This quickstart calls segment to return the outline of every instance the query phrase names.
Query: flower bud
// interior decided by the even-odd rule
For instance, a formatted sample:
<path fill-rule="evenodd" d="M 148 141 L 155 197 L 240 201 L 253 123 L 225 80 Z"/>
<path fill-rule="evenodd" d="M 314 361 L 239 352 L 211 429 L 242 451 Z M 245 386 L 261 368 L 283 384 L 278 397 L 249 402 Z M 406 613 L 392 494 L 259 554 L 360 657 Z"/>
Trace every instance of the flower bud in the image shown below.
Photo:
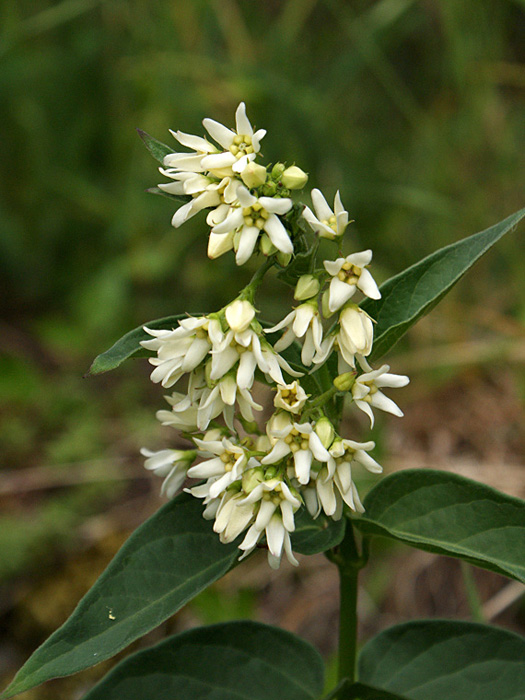
<path fill-rule="evenodd" d="M 345 392 L 349 391 L 355 383 L 356 377 L 355 372 L 347 372 L 337 376 L 333 381 L 333 385 L 339 390 L 337 391 Z"/>
<path fill-rule="evenodd" d="M 244 492 L 248 494 L 254 489 L 261 483 L 265 480 L 265 473 L 262 467 L 256 467 L 245 471 L 242 476 L 242 487 Z"/>
<path fill-rule="evenodd" d="M 282 163 L 276 163 L 273 167 L 271 173 L 271 177 L 275 180 L 279 180 L 284 172 L 285 170 L 285 165 Z"/>
<path fill-rule="evenodd" d="M 294 298 L 299 301 L 307 300 L 317 295 L 320 289 L 320 284 L 318 279 L 311 274 L 307 274 L 300 277 L 297 283 L 294 294 Z"/>
<path fill-rule="evenodd" d="M 330 311 L 329 304 L 329 290 L 326 290 L 323 294 L 321 299 L 321 303 L 322 311 L 324 318 L 330 318 L 333 314 L 335 312 Z"/>
<path fill-rule="evenodd" d="M 327 449 L 330 447 L 333 441 L 335 433 L 334 428 L 332 424 L 326 416 L 323 416 L 316 422 L 315 427 L 315 431 L 320 439 L 323 446 Z"/>
<path fill-rule="evenodd" d="M 282 174 L 281 179 L 283 186 L 289 189 L 302 189 L 306 184 L 308 180 L 308 175 L 301 169 L 294 165 L 286 168 Z"/>
<path fill-rule="evenodd" d="M 273 244 L 267 234 L 263 234 L 260 238 L 259 245 L 261 253 L 267 257 L 277 252 L 277 248 Z"/>
<path fill-rule="evenodd" d="M 290 263 L 292 256 L 291 254 L 286 254 L 279 251 L 277 254 L 277 260 L 279 264 L 283 267 L 285 267 Z"/>
<path fill-rule="evenodd" d="M 266 168 L 259 164 L 250 161 L 241 174 L 241 178 L 246 186 L 251 189 L 256 188 L 264 184 L 266 180 L 267 174 Z"/>
<path fill-rule="evenodd" d="M 249 301 L 237 299 L 227 306 L 225 312 L 226 320 L 231 329 L 235 332 L 242 332 L 248 328 L 255 316 L 255 309 Z"/>

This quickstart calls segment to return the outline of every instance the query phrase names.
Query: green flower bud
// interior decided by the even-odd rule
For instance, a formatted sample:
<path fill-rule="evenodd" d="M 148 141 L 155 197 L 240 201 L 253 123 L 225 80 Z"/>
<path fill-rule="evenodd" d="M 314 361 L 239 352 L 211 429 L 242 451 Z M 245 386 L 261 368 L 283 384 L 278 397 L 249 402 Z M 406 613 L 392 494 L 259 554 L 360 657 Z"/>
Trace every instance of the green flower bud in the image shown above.
<path fill-rule="evenodd" d="M 249 188 L 256 188 L 262 185 L 266 182 L 267 172 L 265 167 L 259 164 L 252 162 L 250 162 L 244 169 L 241 174 L 241 178 L 246 186 Z"/>
<path fill-rule="evenodd" d="M 271 173 L 271 177 L 275 180 L 279 180 L 284 172 L 285 170 L 285 165 L 282 163 L 276 163 L 273 167 Z"/>
<path fill-rule="evenodd" d="M 255 467 L 257 468 L 248 469 L 242 476 L 242 487 L 245 493 L 249 494 L 254 489 L 261 483 L 265 480 L 265 473 L 262 467 Z"/>
<path fill-rule="evenodd" d="M 324 318 L 329 318 L 335 313 L 329 310 L 329 290 L 327 290 L 323 293 L 322 297 L 321 302 L 322 311 Z"/>
<path fill-rule="evenodd" d="M 355 382 L 356 376 L 355 372 L 347 372 L 337 376 L 333 381 L 333 385 L 339 390 L 337 391 L 345 392 L 349 391 Z"/>
<path fill-rule="evenodd" d="M 317 295 L 320 289 L 320 284 L 318 279 L 311 274 L 307 274 L 300 277 L 297 283 L 294 294 L 294 298 L 299 301 L 307 300 Z"/>
<path fill-rule="evenodd" d="M 278 249 L 274 246 L 269 237 L 265 232 L 260 238 L 259 243 L 259 247 L 262 254 L 268 257 L 268 256 L 274 254 Z"/>
<path fill-rule="evenodd" d="M 330 447 L 333 441 L 335 433 L 334 428 L 332 424 L 326 416 L 322 416 L 316 423 L 315 427 L 315 431 L 320 439 L 323 446 L 327 449 Z"/>
<path fill-rule="evenodd" d="M 284 187 L 294 190 L 302 189 L 306 184 L 308 180 L 308 175 L 300 168 L 294 165 L 285 169 L 281 177 L 281 181 Z"/>
<path fill-rule="evenodd" d="M 290 263 L 292 256 L 291 254 L 285 254 L 280 251 L 277 254 L 277 260 L 279 264 L 283 267 L 285 267 Z"/>

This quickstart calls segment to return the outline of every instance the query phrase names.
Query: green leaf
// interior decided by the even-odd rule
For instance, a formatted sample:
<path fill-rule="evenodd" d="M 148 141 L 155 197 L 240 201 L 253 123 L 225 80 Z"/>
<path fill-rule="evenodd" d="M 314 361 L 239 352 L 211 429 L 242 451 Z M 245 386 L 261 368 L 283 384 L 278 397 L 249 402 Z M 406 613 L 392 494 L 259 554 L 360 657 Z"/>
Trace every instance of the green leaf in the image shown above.
<path fill-rule="evenodd" d="M 380 289 L 382 297 L 378 300 L 365 299 L 361 306 L 376 322 L 374 337 L 374 346 L 371 356 L 372 362 L 382 356 L 423 316 L 428 313 L 483 254 L 504 235 L 513 229 L 525 215 L 525 208 L 486 230 L 443 248 L 430 255 L 384 283 Z"/>
<path fill-rule="evenodd" d="M 385 478 L 370 491 L 364 502 L 365 514 L 352 522 L 364 533 L 384 536 L 424 550 L 462 559 L 476 565 L 525 582 L 525 502 L 501 493 L 487 486 L 454 474 L 426 469 L 401 471 Z"/>
<path fill-rule="evenodd" d="M 112 656 L 173 614 L 189 600 L 227 572 L 237 559 L 238 551 L 235 544 L 223 545 L 213 531 L 211 522 L 202 518 L 202 502 L 187 494 L 182 494 L 162 508 L 134 532 L 92 588 L 81 601 L 68 620 L 28 659 L 2 697 L 10 697 L 55 677 L 65 676 L 92 666 Z"/>
<path fill-rule="evenodd" d="M 174 153 L 174 149 L 159 141 L 141 129 L 137 129 L 138 133 L 151 155 L 159 162 L 163 164 L 165 155 Z"/>
<path fill-rule="evenodd" d="M 310 555 L 325 551 L 340 544 L 344 536 L 345 531 L 346 519 L 342 518 L 337 521 L 323 515 L 319 515 L 316 519 L 312 518 L 304 506 L 295 517 L 296 529 L 291 538 L 293 551 L 301 554 Z"/>
<path fill-rule="evenodd" d="M 322 700 L 409 700 L 397 694 L 393 694 L 380 689 L 374 688 L 371 686 L 360 683 L 353 683 L 345 678 L 330 694 Z"/>
<path fill-rule="evenodd" d="M 511 632 L 476 623 L 433 620 L 412 622 L 395 626 L 379 634 L 365 645 L 359 658 L 359 677 L 361 681 L 394 693 L 400 693 L 409 700 L 509 700 L 525 700 L 525 639 Z"/>
<path fill-rule="evenodd" d="M 114 369 L 121 365 L 125 360 L 133 356 L 138 357 L 148 357 L 152 354 L 141 347 L 140 342 L 144 340 L 150 340 L 153 338 L 143 330 L 144 326 L 139 326 L 126 334 L 122 337 L 110 348 L 96 357 L 86 376 L 100 374 Z M 152 329 L 169 329 L 177 327 L 179 319 L 187 317 L 187 314 L 178 314 L 147 322 L 144 325 Z"/>
<path fill-rule="evenodd" d="M 170 638 L 154 647 L 135 654 L 118 665 L 113 671 L 85 696 L 84 700 L 181 700 L 194 700 L 206 698 L 217 700 L 313 700 L 319 696 L 323 686 L 323 662 L 317 651 L 309 644 L 289 632 L 255 622 L 231 622 L 192 630 Z"/>

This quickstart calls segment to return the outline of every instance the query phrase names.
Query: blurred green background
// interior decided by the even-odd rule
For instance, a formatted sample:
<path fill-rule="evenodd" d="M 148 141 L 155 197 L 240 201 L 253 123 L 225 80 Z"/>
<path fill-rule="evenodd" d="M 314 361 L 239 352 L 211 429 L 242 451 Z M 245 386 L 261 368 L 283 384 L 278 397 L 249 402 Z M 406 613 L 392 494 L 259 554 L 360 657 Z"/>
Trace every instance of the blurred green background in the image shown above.
<path fill-rule="evenodd" d="M 78 551 L 101 548 L 99 570 L 124 535 L 159 504 L 143 476 L 138 450 L 144 443 L 153 448 L 168 438 L 156 427 L 152 412 L 161 404 L 161 391 L 149 385 L 147 363 L 134 361 L 113 376 L 82 380 L 92 358 L 126 331 L 150 319 L 185 311 L 211 310 L 225 304 L 250 275 L 250 265 L 237 269 L 231 254 L 211 263 L 205 256 L 207 228 L 201 215 L 177 231 L 170 226 L 172 202 L 144 192 L 162 179 L 134 130 L 138 127 L 174 146 L 168 128 L 201 134 L 204 115 L 232 125 L 235 106 L 244 99 L 252 123 L 269 131 L 263 143 L 265 162 L 294 161 L 310 174 L 309 186 L 322 188 L 329 199 L 338 188 L 353 220 L 347 239 L 348 251 L 371 247 L 380 282 L 441 246 L 492 225 L 524 205 L 525 143 L 525 0 L 375 0 L 209 0 L 145 2 L 141 0 L 4 0 L 0 9 L 0 275 L 2 295 L 0 378 L 3 485 L 0 489 L 0 580 L 4 597 L 0 615 L 17 629 L 5 644 L 10 661 L 0 673 L 8 673 L 65 615 L 90 580 L 80 564 L 79 591 L 64 591 L 64 606 L 46 626 L 28 606 L 45 575 L 53 579 Z M 396 371 L 411 371 L 418 387 L 408 390 L 405 408 L 431 399 L 444 382 L 475 384 L 482 396 L 502 366 L 506 383 L 499 400 L 514 405 L 498 433 L 511 461 L 522 461 L 516 423 L 525 386 L 519 368 L 524 356 L 525 287 L 523 231 L 500 242 L 451 297 L 397 349 Z M 427 449 L 409 422 L 400 444 L 380 422 L 376 436 L 379 446 L 410 447 L 418 455 Z M 267 311 L 276 319 L 283 315 L 281 288 L 275 284 L 268 289 Z"/>

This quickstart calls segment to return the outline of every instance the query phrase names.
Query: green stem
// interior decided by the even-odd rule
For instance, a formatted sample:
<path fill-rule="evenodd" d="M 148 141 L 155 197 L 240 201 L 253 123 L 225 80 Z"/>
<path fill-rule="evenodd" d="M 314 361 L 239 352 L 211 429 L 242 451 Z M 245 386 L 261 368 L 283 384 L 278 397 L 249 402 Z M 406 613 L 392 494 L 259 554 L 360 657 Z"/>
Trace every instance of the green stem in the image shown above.
<path fill-rule="evenodd" d="M 273 266 L 275 262 L 273 258 L 268 258 L 264 264 L 256 271 L 247 286 L 243 289 L 239 295 L 240 299 L 246 300 L 253 304 L 256 290 L 260 285 L 267 271 Z"/>
<path fill-rule="evenodd" d="M 346 525 L 346 535 L 331 559 L 338 565 L 340 580 L 340 609 L 339 632 L 339 657 L 338 680 L 347 678 L 353 683 L 356 679 L 357 637 L 357 612 L 358 578 L 359 570 L 365 563 L 357 548 L 352 522 L 348 519 Z"/>
<path fill-rule="evenodd" d="M 460 561 L 463 579 L 468 605 L 472 619 L 476 622 L 485 623 L 488 621 L 484 618 L 482 602 L 473 576 L 471 567 L 465 562 Z"/>

